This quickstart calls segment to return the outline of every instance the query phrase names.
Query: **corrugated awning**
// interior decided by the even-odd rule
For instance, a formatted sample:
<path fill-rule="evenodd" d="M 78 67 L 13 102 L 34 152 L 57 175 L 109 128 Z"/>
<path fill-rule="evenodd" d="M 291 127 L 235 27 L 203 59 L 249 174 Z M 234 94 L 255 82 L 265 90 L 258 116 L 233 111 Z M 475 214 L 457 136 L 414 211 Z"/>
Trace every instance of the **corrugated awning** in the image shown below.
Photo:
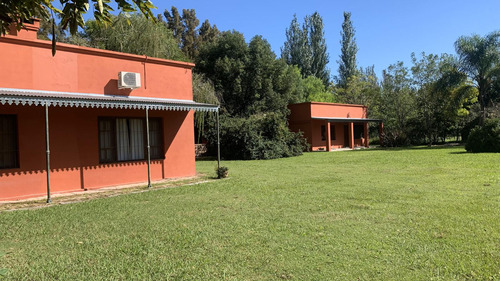
<path fill-rule="evenodd" d="M 382 119 L 378 119 L 360 118 L 346 118 L 328 117 L 312 117 L 312 119 L 323 120 L 327 120 L 330 122 L 381 122 L 383 121 Z"/>
<path fill-rule="evenodd" d="M 49 106 L 72 107 L 99 108 L 136 109 L 165 110 L 186 111 L 190 110 L 210 112 L 217 112 L 220 106 L 209 104 L 199 103 L 189 100 L 169 99 L 127 96 L 107 95 L 50 91 L 4 88 L 0 88 L 0 104 L 5 105 L 34 105 L 36 106 L 48 104 Z"/>

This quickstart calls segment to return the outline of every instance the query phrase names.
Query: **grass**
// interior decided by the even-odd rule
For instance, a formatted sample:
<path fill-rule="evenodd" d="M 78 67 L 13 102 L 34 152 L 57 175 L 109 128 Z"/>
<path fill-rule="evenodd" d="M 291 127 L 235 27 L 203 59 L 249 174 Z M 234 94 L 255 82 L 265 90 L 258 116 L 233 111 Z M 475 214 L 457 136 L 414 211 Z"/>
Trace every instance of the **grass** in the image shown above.
<path fill-rule="evenodd" d="M 500 154 L 466 154 L 462 147 L 449 147 L 308 153 L 300 157 L 262 161 L 227 161 L 222 164 L 229 167 L 229 178 L 202 184 L 94 200 L 48 208 L 0 213 L 0 251 L 6 254 L 0 258 L 0 268 L 6 268 L 4 280 L 500 280 Z M 201 161 L 196 164 L 200 172 L 214 174 L 215 162 Z"/>

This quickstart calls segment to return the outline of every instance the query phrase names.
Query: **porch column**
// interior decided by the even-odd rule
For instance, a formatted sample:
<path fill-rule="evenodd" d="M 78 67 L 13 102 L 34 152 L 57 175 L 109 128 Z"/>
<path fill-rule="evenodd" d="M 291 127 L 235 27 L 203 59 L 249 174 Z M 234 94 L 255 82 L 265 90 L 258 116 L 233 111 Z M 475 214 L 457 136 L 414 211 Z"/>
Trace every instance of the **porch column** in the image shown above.
<path fill-rule="evenodd" d="M 383 122 L 380 122 L 379 125 L 379 135 L 380 145 L 383 145 Z"/>
<path fill-rule="evenodd" d="M 46 174 L 47 182 L 47 198 L 46 203 L 51 203 L 50 179 L 50 155 L 49 134 L 49 125 L 48 106 L 49 106 L 47 102 L 45 104 L 45 126 L 46 146 L 46 170 L 47 170 Z"/>
<path fill-rule="evenodd" d="M 364 122 L 364 131 L 365 147 L 369 147 L 369 135 L 368 126 L 368 122 Z"/>
<path fill-rule="evenodd" d="M 349 141 L 349 147 L 352 149 L 354 149 L 354 137 L 353 122 L 349 122 L 348 125 Z"/>
<path fill-rule="evenodd" d="M 327 120 L 325 120 L 326 134 L 326 151 L 329 152 L 331 151 L 331 135 L 330 122 Z"/>
<path fill-rule="evenodd" d="M 151 182 L 151 170 L 150 166 L 151 162 L 150 151 L 150 140 L 149 121 L 149 116 L 148 109 L 147 105 L 145 110 L 146 120 L 146 132 L 147 150 L 147 161 L 148 179 L 148 186 L 146 187 L 150 188 L 152 187 Z"/>

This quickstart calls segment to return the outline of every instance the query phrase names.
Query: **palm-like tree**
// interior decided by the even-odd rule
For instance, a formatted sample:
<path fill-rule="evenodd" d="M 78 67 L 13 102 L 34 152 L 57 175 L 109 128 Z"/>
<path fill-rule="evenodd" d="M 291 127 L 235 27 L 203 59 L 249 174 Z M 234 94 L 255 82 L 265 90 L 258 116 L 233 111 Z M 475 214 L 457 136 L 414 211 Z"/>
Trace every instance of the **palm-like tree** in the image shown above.
<path fill-rule="evenodd" d="M 459 58 L 460 69 L 472 82 L 477 89 L 483 121 L 485 117 L 485 108 L 490 102 L 496 93 L 495 92 L 496 85 L 500 79 L 500 31 L 495 31 L 483 37 L 478 35 L 466 36 L 460 37 L 455 43 L 455 48 Z"/>

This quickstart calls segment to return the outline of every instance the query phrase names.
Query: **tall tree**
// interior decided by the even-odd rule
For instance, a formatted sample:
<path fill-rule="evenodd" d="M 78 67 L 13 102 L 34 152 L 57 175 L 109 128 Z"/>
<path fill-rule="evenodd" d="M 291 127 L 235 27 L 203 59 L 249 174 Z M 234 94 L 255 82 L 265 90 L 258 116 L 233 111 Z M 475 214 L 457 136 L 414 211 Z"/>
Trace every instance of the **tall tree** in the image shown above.
<path fill-rule="evenodd" d="M 206 75 L 214 84 L 215 90 L 221 93 L 222 97 L 221 103 L 226 111 L 233 115 L 239 115 L 245 110 L 245 103 L 242 99 L 242 94 L 243 88 L 242 83 L 243 75 L 248 55 L 248 47 L 242 34 L 235 31 L 229 32 L 227 31 L 222 33 L 219 39 L 215 42 L 200 50 L 200 54 L 196 59 L 196 65 L 195 70 Z"/>
<path fill-rule="evenodd" d="M 295 14 L 290 25 L 286 30 L 286 40 L 281 51 L 281 57 L 290 65 L 295 65 L 299 67 L 303 78 L 312 75 L 322 80 L 324 85 L 328 86 L 330 77 L 330 73 L 326 66 L 329 61 L 329 56 L 327 52 L 327 48 L 324 37 L 323 22 L 319 13 L 315 12 L 313 15 L 305 17 L 302 27 L 299 24 Z"/>
<path fill-rule="evenodd" d="M 201 46 L 207 43 L 213 43 L 220 34 L 219 30 L 215 24 L 212 26 L 209 21 L 208 19 L 203 22 L 198 31 L 199 35 L 199 46 L 201 49 Z"/>
<path fill-rule="evenodd" d="M 172 32 L 174 37 L 177 41 L 179 45 L 180 48 L 182 48 L 182 36 L 184 31 L 184 27 L 183 25 L 181 16 L 178 11 L 176 7 L 172 6 L 171 9 L 171 14 L 167 9 L 163 12 L 167 22 L 167 26 Z"/>
<path fill-rule="evenodd" d="M 330 78 L 330 71 L 326 68 L 329 61 L 329 56 L 327 52 L 327 48 L 324 36 L 323 25 L 323 21 L 321 17 L 317 11 L 310 16 L 305 18 L 305 24 L 307 29 L 309 41 L 309 47 L 311 51 L 311 74 L 318 78 L 320 78 L 325 86 L 328 86 Z"/>
<path fill-rule="evenodd" d="M 183 9 L 182 20 L 183 20 L 182 45 L 182 50 L 189 58 L 193 59 L 197 56 L 198 52 L 198 32 L 196 29 L 199 24 L 199 20 L 197 19 L 196 14 L 194 9 Z"/>
<path fill-rule="evenodd" d="M 409 122 L 416 114 L 415 97 L 415 93 L 412 87 L 412 82 L 408 68 L 401 62 L 389 66 L 388 69 L 383 71 L 382 92 L 380 100 L 380 112 L 381 116 L 384 120 L 386 135 L 385 143 L 389 145 L 396 145 L 409 144 L 409 135 L 410 129 L 408 128 Z"/>
<path fill-rule="evenodd" d="M 355 30 L 352 23 L 351 18 L 351 12 L 344 12 L 344 21 L 342 25 L 341 38 L 340 42 L 341 44 L 341 51 L 339 63 L 339 70 L 338 83 L 340 87 L 344 87 L 347 83 L 350 77 L 356 74 L 357 70 L 356 56 L 358 49 L 356 43 L 355 34 Z"/>
<path fill-rule="evenodd" d="M 485 112 L 485 108 L 493 99 L 498 93 L 495 89 L 500 76 L 500 31 L 495 31 L 483 37 L 478 35 L 466 36 L 460 37 L 455 43 L 455 48 L 459 58 L 460 66 L 460 70 L 467 75 L 477 89 L 482 116 L 482 121 L 486 117 Z"/>
<path fill-rule="evenodd" d="M 289 27 L 286 30 L 286 40 L 283 47 L 281 49 L 281 57 L 285 60 L 287 64 L 291 65 L 295 65 L 299 67 L 301 71 L 303 77 L 311 75 L 311 62 L 312 60 L 311 55 L 311 51 L 308 45 L 308 38 L 307 29 L 303 29 L 298 22 L 296 15 L 295 13 Z"/>

